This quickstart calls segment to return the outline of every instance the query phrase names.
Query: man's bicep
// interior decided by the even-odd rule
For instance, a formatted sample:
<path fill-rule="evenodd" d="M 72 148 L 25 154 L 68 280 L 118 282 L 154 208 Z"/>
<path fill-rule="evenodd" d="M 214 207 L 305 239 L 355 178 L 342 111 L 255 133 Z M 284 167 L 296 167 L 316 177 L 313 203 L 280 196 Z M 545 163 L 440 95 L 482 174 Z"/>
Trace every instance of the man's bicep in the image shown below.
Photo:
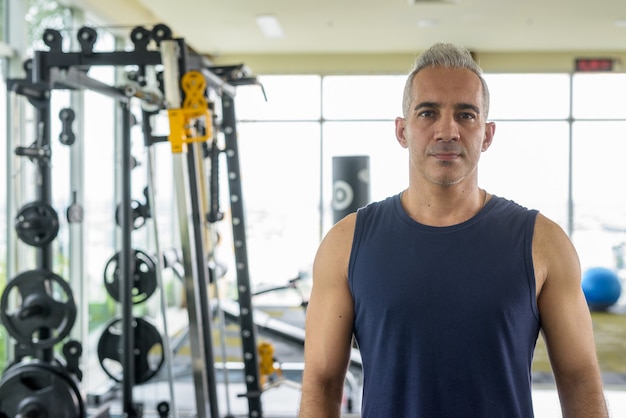
<path fill-rule="evenodd" d="M 569 239 L 561 229 L 553 224 L 544 224 L 544 242 L 550 243 L 540 250 L 544 258 L 546 276 L 538 300 L 542 324 L 542 329 L 555 374 L 566 374 L 583 372 L 588 368 L 595 368 L 597 363 L 591 318 L 581 286 L 580 279 L 580 266 L 577 254 Z"/>
<path fill-rule="evenodd" d="M 340 371 L 346 367 L 350 351 L 354 316 L 353 303 L 347 280 L 347 270 L 351 233 L 350 224 L 347 229 L 335 227 L 325 238 L 318 250 L 314 264 L 313 275 L 313 285 L 307 310 L 305 348 L 305 360 L 307 367 L 312 366 L 320 369 L 321 373 L 332 373 L 334 369 Z"/>

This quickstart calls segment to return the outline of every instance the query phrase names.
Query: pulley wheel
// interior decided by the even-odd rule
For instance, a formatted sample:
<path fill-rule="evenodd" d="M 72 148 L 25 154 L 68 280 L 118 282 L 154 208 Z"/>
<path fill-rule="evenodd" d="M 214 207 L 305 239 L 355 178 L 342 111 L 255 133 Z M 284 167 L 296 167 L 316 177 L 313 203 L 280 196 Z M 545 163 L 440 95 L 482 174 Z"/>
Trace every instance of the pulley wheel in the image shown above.
<path fill-rule="evenodd" d="M 134 343 L 134 350 L 135 384 L 145 383 L 157 374 L 164 362 L 163 340 L 158 330 L 148 320 L 138 317 L 133 319 Z M 99 361 L 105 373 L 114 380 L 120 383 L 123 379 L 122 342 L 122 318 L 117 318 L 110 322 L 104 330 L 99 340 L 97 350 Z"/>
<path fill-rule="evenodd" d="M 156 263 L 153 257 L 140 250 L 133 250 L 134 256 L 134 266 L 132 275 L 133 285 L 131 298 L 133 304 L 141 303 L 147 300 L 155 291 L 157 287 L 156 267 Z M 107 290 L 111 297 L 118 302 L 121 302 L 120 291 L 120 279 L 121 273 L 120 264 L 120 252 L 118 252 L 106 263 L 104 274 L 104 283 Z"/>
<path fill-rule="evenodd" d="M 14 225 L 17 234 L 20 239 L 27 244 L 37 247 L 42 247 L 53 241 L 57 236 L 59 229 L 59 221 L 57 213 L 49 204 L 41 201 L 36 201 L 27 204 L 21 208 L 16 216 Z"/>
<path fill-rule="evenodd" d="M 36 348 L 50 348 L 67 336 L 70 332 L 75 322 L 77 310 L 69 284 L 56 274 L 42 269 L 37 269 L 24 272 L 12 279 L 7 285 L 0 299 L 0 318 L 7 330 L 19 343 Z"/>
<path fill-rule="evenodd" d="M 58 367 L 37 361 L 32 363 L 19 364 L 6 371 L 0 382 L 0 418 L 30 417 L 45 418 L 83 418 L 87 415 L 83 398 L 77 385 L 73 378 Z"/>
<path fill-rule="evenodd" d="M 152 32 L 152 37 L 159 45 L 162 40 L 167 40 L 172 39 L 172 33 L 171 29 L 167 26 L 163 24 L 158 24 L 153 27 Z"/>

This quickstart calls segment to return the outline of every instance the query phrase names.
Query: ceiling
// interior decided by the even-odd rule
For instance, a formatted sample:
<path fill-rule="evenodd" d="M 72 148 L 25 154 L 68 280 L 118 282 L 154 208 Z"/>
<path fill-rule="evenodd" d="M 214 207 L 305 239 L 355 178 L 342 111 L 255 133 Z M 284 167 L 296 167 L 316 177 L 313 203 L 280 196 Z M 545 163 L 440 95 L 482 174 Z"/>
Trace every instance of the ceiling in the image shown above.
<path fill-rule="evenodd" d="M 215 56 L 230 54 L 349 53 L 414 53 L 440 41 L 459 43 L 477 52 L 580 51 L 626 51 L 626 0 L 319 0 L 315 1 L 293 0 L 107 0 L 65 0 L 80 5 L 109 24 L 133 27 L 139 25 L 150 26 L 156 23 L 163 23 L 169 26 L 177 37 L 183 37 L 197 52 Z M 279 39 L 267 39 L 256 25 L 255 16 L 269 13 L 279 20 L 285 36 Z"/>

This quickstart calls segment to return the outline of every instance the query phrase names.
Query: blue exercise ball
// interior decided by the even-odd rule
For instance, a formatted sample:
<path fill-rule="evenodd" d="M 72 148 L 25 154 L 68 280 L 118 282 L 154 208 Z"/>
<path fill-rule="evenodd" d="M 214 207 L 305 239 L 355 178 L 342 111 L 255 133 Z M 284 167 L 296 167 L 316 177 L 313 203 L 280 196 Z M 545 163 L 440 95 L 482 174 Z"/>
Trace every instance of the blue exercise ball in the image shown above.
<path fill-rule="evenodd" d="M 582 281 L 582 288 L 588 305 L 591 310 L 606 310 L 617 302 L 621 294 L 621 284 L 616 272 L 610 269 L 601 267 L 587 269 L 583 274 Z"/>

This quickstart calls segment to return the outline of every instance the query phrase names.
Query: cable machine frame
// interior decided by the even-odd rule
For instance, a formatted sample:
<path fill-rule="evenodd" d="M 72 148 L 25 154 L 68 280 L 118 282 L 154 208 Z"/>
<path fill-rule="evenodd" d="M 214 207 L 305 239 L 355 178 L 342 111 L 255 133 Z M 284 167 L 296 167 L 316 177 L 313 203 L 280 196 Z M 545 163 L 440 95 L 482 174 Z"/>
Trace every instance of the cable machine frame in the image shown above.
<path fill-rule="evenodd" d="M 256 343 L 256 333 L 253 316 L 247 255 L 245 220 L 241 186 L 234 105 L 236 85 L 255 84 L 256 80 L 244 71 L 231 71 L 235 67 L 216 67 L 188 47 L 183 39 L 173 39 L 168 27 L 158 24 L 151 31 L 139 26 L 130 35 L 135 47 L 133 51 L 97 52 L 93 50 L 97 35 L 93 28 L 84 27 L 77 31 L 81 52 L 63 52 L 60 32 L 50 29 L 44 31 L 44 43 L 49 47 L 49 51 L 35 51 L 33 58 L 25 64 L 31 69 L 27 78 L 16 83 L 20 88 L 15 92 L 25 95 L 33 94 L 31 87 L 37 92 L 45 85 L 44 95 L 55 89 L 90 90 L 112 97 L 119 103 L 122 117 L 122 176 L 123 180 L 121 210 L 122 243 L 120 266 L 123 277 L 131 279 L 133 267 L 130 238 L 132 227 L 130 187 L 130 138 L 131 118 L 129 106 L 131 97 L 126 89 L 107 85 L 89 77 L 86 70 L 94 66 L 136 66 L 140 68 L 161 65 L 165 67 L 163 77 L 164 83 L 176 83 L 179 89 L 180 75 L 195 70 L 202 74 L 208 86 L 218 92 L 221 99 L 229 181 L 237 273 L 237 284 L 239 295 L 241 335 L 243 350 L 245 379 L 250 417 L 262 417 L 260 377 Z M 179 214 L 183 231 L 183 218 L 189 220 L 186 211 L 190 211 L 192 221 L 186 225 L 193 231 L 188 237 L 183 239 L 183 254 L 188 302 L 192 305 L 188 310 L 190 334 L 196 334 L 192 339 L 192 351 L 205 365 L 204 370 L 194 370 L 194 380 L 196 384 L 196 404 L 198 416 L 218 418 L 218 410 L 210 325 L 210 309 L 207 292 L 208 275 L 205 257 L 204 235 L 206 213 L 203 209 L 201 185 L 203 180 L 198 144 L 191 144 L 175 165 L 180 165 L 176 174 L 187 187 L 183 190 L 187 195 L 178 197 L 187 207 L 178 207 L 184 211 Z M 131 331 L 132 311 L 131 301 L 132 281 L 127 279 L 124 284 L 122 303 L 124 338 L 122 343 L 128 354 L 123 357 L 124 371 L 133 371 L 133 335 Z M 124 373 L 122 405 L 125 416 L 138 417 L 142 414 L 133 401 L 133 373 Z M 146 134 L 147 146 L 167 139 Z M 149 43 L 154 40 L 162 50 L 150 50 Z M 49 129 L 49 116 L 44 122 L 44 129 Z M 166 49 L 166 45 L 176 45 L 176 48 Z M 41 263 L 48 264 L 47 257 Z M 166 65 L 167 60 L 175 65 Z"/>

